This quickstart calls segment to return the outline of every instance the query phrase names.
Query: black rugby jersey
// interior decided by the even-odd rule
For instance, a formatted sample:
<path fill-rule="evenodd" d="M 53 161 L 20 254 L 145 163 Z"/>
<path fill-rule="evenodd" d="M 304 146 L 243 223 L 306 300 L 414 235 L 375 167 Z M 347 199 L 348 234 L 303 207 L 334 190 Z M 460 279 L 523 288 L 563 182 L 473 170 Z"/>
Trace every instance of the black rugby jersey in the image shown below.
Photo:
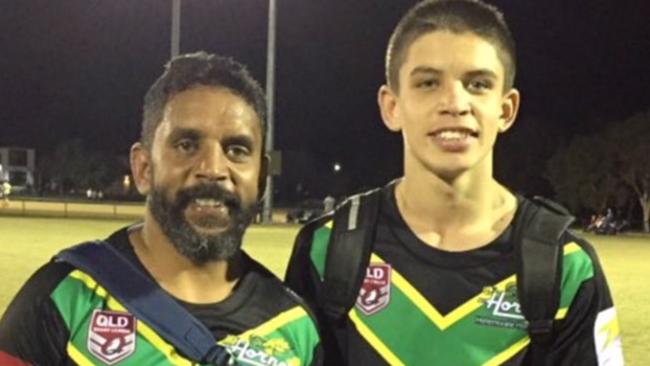
<path fill-rule="evenodd" d="M 516 266 L 511 227 L 507 229 L 493 242 L 478 249 L 462 252 L 449 252 L 434 248 L 421 241 L 409 228 L 400 215 L 396 205 L 393 189 L 384 189 L 372 255 L 356 303 L 343 323 L 330 324 L 320 309 L 324 267 L 327 253 L 332 224 L 331 217 L 322 218 L 322 225 L 302 237 L 306 240 L 296 243 L 289 270 L 299 274 L 288 285 L 316 307 L 321 322 L 327 365 L 345 365 L 526 365 L 526 356 L 530 339 L 526 330 L 527 326 L 519 305 L 516 284 Z M 548 358 L 552 365 L 576 366 L 583 365 L 619 365 L 623 363 L 620 338 L 615 309 L 601 268 L 595 253 L 589 244 L 568 232 L 561 237 L 563 248 L 563 269 L 560 308 L 557 314 L 557 328 Z"/>
<path fill-rule="evenodd" d="M 109 293 L 89 275 L 64 263 L 50 262 L 37 271 L 27 282 L 11 303 L 0 322 L 0 365 L 122 365 L 196 365 L 180 354 L 145 323 L 135 318 Z M 176 300 L 213 332 L 219 343 L 225 346 L 237 360 L 237 365 L 319 365 L 321 361 L 319 338 L 315 323 L 298 297 L 289 290 L 271 273 L 244 253 L 244 260 L 248 269 L 228 298 L 216 304 L 192 304 Z M 106 242 L 115 246 L 139 267 L 143 272 L 147 273 L 135 254 L 128 238 L 128 231 L 125 227 L 109 237 Z"/>

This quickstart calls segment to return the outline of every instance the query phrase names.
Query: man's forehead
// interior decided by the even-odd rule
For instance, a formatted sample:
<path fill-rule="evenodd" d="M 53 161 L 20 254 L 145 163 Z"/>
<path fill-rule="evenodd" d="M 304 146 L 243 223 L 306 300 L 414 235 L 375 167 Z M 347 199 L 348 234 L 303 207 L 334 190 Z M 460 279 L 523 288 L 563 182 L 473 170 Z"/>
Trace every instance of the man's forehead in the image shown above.
<path fill-rule="evenodd" d="M 425 33 L 413 40 L 407 50 L 400 74 L 409 77 L 414 71 L 421 70 L 437 71 L 441 73 L 454 71 L 471 72 L 484 71 L 491 73 L 500 78 L 504 76 L 505 68 L 499 57 L 498 49 L 490 42 L 484 38 L 471 32 L 464 32 L 458 33 L 444 30 Z"/>

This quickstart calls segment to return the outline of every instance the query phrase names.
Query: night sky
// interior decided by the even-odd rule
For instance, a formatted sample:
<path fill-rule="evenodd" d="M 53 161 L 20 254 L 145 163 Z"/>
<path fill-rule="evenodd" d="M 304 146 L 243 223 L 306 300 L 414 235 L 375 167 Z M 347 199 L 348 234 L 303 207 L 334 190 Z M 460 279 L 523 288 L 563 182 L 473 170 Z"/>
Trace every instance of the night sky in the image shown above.
<path fill-rule="evenodd" d="M 169 57 L 171 0 L 0 0 L 0 146 L 13 145 L 37 148 L 37 155 L 46 154 L 62 141 L 81 137 L 89 146 L 115 154 L 125 154 L 139 133 L 142 97 Z M 503 9 L 517 42 L 519 65 L 516 84 L 522 93 L 522 107 L 516 127 L 501 141 L 497 152 L 496 175 L 519 190 L 548 192 L 549 188 L 541 177 L 518 177 L 522 161 L 539 171 L 554 148 L 576 134 L 590 134 L 635 113 L 650 109 L 650 0 L 504 0 L 491 2 Z M 401 173 L 401 138 L 384 129 L 376 105 L 376 92 L 382 81 L 385 46 L 394 26 L 413 1 L 395 0 L 279 0 L 276 67 L 276 147 L 285 152 L 285 181 L 300 172 L 289 172 L 291 157 L 301 152 L 316 159 L 314 177 L 331 175 L 331 163 L 341 161 L 348 190 L 382 183 Z M 248 66 L 254 76 L 264 85 L 266 64 L 267 0 L 183 0 L 181 52 L 201 50 L 233 56 Z"/>

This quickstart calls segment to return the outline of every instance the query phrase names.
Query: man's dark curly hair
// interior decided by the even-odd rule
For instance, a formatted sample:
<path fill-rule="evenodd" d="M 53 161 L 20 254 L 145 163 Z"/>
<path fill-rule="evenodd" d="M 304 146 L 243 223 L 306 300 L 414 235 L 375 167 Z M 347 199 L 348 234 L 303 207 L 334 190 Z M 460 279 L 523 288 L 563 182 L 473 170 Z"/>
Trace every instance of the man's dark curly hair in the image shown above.
<path fill-rule="evenodd" d="M 170 99 L 175 95 L 196 86 L 206 86 L 223 87 L 244 99 L 256 113 L 260 124 L 262 135 L 262 141 L 264 141 L 266 129 L 266 102 L 264 92 L 259 84 L 250 74 L 245 66 L 231 58 L 200 52 L 181 55 L 174 58 L 165 66 L 165 70 L 149 89 L 144 98 L 143 117 L 141 135 L 141 141 L 147 149 L 151 148 L 155 131 L 162 120 L 165 106 Z"/>

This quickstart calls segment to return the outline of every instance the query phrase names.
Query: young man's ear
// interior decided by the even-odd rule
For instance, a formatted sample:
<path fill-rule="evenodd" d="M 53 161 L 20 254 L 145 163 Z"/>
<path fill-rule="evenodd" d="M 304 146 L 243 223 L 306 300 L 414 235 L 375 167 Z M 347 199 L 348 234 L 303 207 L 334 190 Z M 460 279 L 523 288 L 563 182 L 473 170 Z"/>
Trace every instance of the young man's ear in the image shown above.
<path fill-rule="evenodd" d="M 378 91 L 378 102 L 382 120 L 388 129 L 394 132 L 399 132 L 401 129 L 401 123 L 398 105 L 397 104 L 397 96 L 388 85 L 382 85 Z"/>
<path fill-rule="evenodd" d="M 265 153 L 262 156 L 260 170 L 258 180 L 258 199 L 259 201 L 263 200 L 264 196 L 266 192 L 267 180 L 267 176 L 270 168 L 271 160 L 271 156 Z"/>
<path fill-rule="evenodd" d="M 134 182 L 139 192 L 143 195 L 147 195 L 151 189 L 152 179 L 152 167 L 150 153 L 140 141 L 131 146 L 130 155 L 130 164 Z"/>
<path fill-rule="evenodd" d="M 518 112 L 520 104 L 520 94 L 518 90 L 513 88 L 509 91 L 503 96 L 502 105 L 502 111 L 501 115 L 499 119 L 499 132 L 502 133 L 508 130 L 514 123 L 516 119 Z"/>

